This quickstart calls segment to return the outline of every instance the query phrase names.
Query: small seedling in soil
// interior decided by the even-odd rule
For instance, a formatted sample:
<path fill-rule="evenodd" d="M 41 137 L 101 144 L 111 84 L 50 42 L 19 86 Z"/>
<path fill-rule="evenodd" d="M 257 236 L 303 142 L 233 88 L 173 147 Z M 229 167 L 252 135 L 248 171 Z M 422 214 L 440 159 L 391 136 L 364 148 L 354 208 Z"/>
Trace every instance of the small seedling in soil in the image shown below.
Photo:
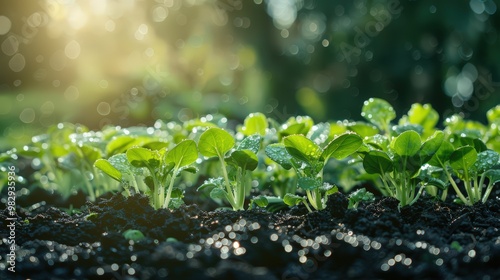
<path fill-rule="evenodd" d="M 166 148 L 158 150 L 152 150 L 140 147 L 134 147 L 127 150 L 126 155 L 127 162 L 122 156 L 118 155 L 114 156 L 119 158 L 107 160 L 103 159 L 96 161 L 95 166 L 111 177 L 127 186 L 131 181 L 135 191 L 139 192 L 137 181 L 143 179 L 145 184 L 149 188 L 146 194 L 149 195 L 151 203 L 155 209 L 164 208 L 177 208 L 183 201 L 178 197 L 172 199 L 175 179 L 179 176 L 182 171 L 196 172 L 196 168 L 189 166 L 196 161 L 198 157 L 198 153 L 196 143 L 192 140 L 183 140 L 168 152 Z"/>
<path fill-rule="evenodd" d="M 211 178 L 198 188 L 197 190 L 210 189 L 210 197 L 214 199 L 222 199 L 228 201 L 233 210 L 243 210 L 246 195 L 249 193 L 251 185 L 249 183 L 248 172 L 256 169 L 258 164 L 257 154 L 262 140 L 261 136 L 257 134 L 244 138 L 235 150 L 231 151 L 235 145 L 235 140 L 232 135 L 220 128 L 208 128 L 200 137 L 198 146 L 201 154 L 208 158 L 216 157 L 219 160 L 223 177 Z"/>
<path fill-rule="evenodd" d="M 283 138 L 283 143 L 273 144 L 266 147 L 266 154 L 273 160 L 286 169 L 294 168 L 298 178 L 297 184 L 299 188 L 303 189 L 306 193 L 307 200 L 294 194 L 287 194 L 284 198 L 284 202 L 290 205 L 295 205 L 298 203 L 304 202 L 309 211 L 313 211 L 306 202 L 307 201 L 315 210 L 321 210 L 325 208 L 327 197 L 337 191 L 337 187 L 323 181 L 323 168 L 331 157 L 340 160 L 354 153 L 362 146 L 362 138 L 356 134 L 346 133 L 334 139 L 322 148 L 302 134 L 291 135 Z"/>

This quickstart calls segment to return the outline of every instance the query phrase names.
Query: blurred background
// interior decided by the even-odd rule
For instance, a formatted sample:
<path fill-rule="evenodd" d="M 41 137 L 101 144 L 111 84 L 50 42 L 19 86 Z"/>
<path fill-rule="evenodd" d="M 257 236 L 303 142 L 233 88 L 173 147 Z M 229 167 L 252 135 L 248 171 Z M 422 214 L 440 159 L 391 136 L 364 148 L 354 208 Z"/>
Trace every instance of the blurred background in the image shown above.
<path fill-rule="evenodd" d="M 308 114 L 316 121 L 347 119 L 359 120 L 363 101 L 371 97 L 385 98 L 394 106 L 399 116 L 406 113 L 412 103 L 429 103 L 444 116 L 459 113 L 468 118 L 484 121 L 485 111 L 500 103 L 500 3 L 496 0 L 445 1 L 367 0 L 344 1 L 310 0 L 97 0 L 82 1 L 69 0 L 0 1 L 0 150 L 27 142 L 32 136 L 45 130 L 49 125 L 65 121 L 80 123 L 92 129 L 99 129 L 107 125 L 152 125 L 155 119 L 183 121 L 209 113 L 220 113 L 239 121 L 249 113 L 259 111 L 282 122 L 292 115 Z"/>

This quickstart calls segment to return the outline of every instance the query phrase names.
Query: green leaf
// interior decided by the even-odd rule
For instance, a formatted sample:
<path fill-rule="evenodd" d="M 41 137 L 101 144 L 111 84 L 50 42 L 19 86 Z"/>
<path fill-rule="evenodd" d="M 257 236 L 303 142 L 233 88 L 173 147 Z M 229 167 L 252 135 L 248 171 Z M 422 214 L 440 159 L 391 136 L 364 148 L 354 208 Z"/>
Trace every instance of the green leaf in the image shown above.
<path fill-rule="evenodd" d="M 390 121 L 396 118 L 396 114 L 392 106 L 386 101 L 381 99 L 375 98 L 370 98 L 369 100 L 365 101 L 362 110 L 361 116 L 373 124 L 377 126 L 381 129 L 386 129 L 389 127 Z"/>
<path fill-rule="evenodd" d="M 298 134 L 302 134 L 304 135 L 308 133 L 308 132 L 314 124 L 313 120 L 310 117 L 306 116 L 298 116 L 296 117 L 290 117 L 287 121 L 286 123 L 281 126 L 281 130 L 279 132 L 281 136 L 282 137 L 290 135 Z"/>
<path fill-rule="evenodd" d="M 208 157 L 223 157 L 228 151 L 232 149 L 235 143 L 233 136 L 224 130 L 219 128 L 210 128 L 202 133 L 199 140 L 198 147 L 199 150 L 202 155 Z"/>
<path fill-rule="evenodd" d="M 419 153 L 421 163 L 419 164 L 423 164 L 429 161 L 439 149 L 444 139 L 444 133 L 441 131 L 436 131 L 432 136 L 423 143 L 421 147 Z"/>
<path fill-rule="evenodd" d="M 240 167 L 245 170 L 249 170 L 251 171 L 255 169 L 258 165 L 258 159 L 256 155 L 250 150 L 235 150 L 235 151 L 231 153 L 230 157 L 229 157 L 225 159 L 227 163 L 231 164 L 237 167 Z"/>
<path fill-rule="evenodd" d="M 325 147 L 321 155 L 321 159 L 325 161 L 332 157 L 338 160 L 342 159 L 354 153 L 360 148 L 363 143 L 362 139 L 359 135 L 351 133 L 345 133 L 334 139 Z"/>
<path fill-rule="evenodd" d="M 500 182 L 500 170 L 496 169 L 495 170 L 491 170 L 487 171 L 486 175 L 490 181 L 490 184 L 495 184 L 499 182 Z"/>
<path fill-rule="evenodd" d="M 315 125 L 308 132 L 306 137 L 313 141 L 316 145 L 320 145 L 324 143 L 328 138 L 330 134 L 330 124 L 328 123 L 319 123 Z"/>
<path fill-rule="evenodd" d="M 471 146 L 475 148 L 476 152 L 480 152 L 485 151 L 488 149 L 484 142 L 480 139 L 481 135 L 471 137 L 467 136 L 463 136 L 466 134 L 455 134 L 453 138 L 454 140 L 453 145 L 457 148 L 464 146 Z"/>
<path fill-rule="evenodd" d="M 434 155 L 428 162 L 428 164 L 433 165 L 431 166 L 443 167 L 442 164 L 444 165 L 449 159 L 450 156 L 454 149 L 453 145 L 449 142 L 447 141 L 443 141 L 437 152 Z"/>
<path fill-rule="evenodd" d="M 295 135 L 288 136 L 283 139 L 283 141 L 286 149 L 291 156 L 296 159 L 307 163 L 312 166 L 316 161 L 320 158 L 322 150 L 315 144 L 310 140 L 303 135 L 297 134 Z"/>
<path fill-rule="evenodd" d="M 477 159 L 473 166 L 475 170 L 481 174 L 488 170 L 492 169 L 494 167 L 499 164 L 500 156 L 498 153 L 492 150 L 487 150 L 477 154 Z"/>
<path fill-rule="evenodd" d="M 224 189 L 220 188 L 215 188 L 211 190 L 210 195 L 210 196 L 212 199 L 216 199 L 229 200 L 228 198 L 228 194 Z"/>
<path fill-rule="evenodd" d="M 116 137 L 107 143 L 106 148 L 106 153 L 108 157 L 120 153 L 124 153 L 130 146 L 131 148 L 131 144 L 135 142 L 135 138 L 131 136 L 126 135 L 122 135 Z"/>
<path fill-rule="evenodd" d="M 155 151 L 150 150 L 145 148 L 138 147 L 134 147 L 127 150 L 126 155 L 128 160 L 133 166 L 138 167 L 147 167 L 151 172 L 160 165 L 159 154 Z"/>
<path fill-rule="evenodd" d="M 94 164 L 95 167 L 99 169 L 112 178 L 119 182 L 121 182 L 122 177 L 122 173 L 117 169 L 108 161 L 105 159 L 98 159 Z"/>
<path fill-rule="evenodd" d="M 438 178 L 435 178 L 427 174 L 422 174 L 418 176 L 419 179 L 427 185 L 429 185 L 437 187 L 442 190 L 444 190 L 448 188 L 448 183 Z"/>
<path fill-rule="evenodd" d="M 326 195 L 324 196 L 328 196 L 330 195 L 338 192 L 338 187 L 336 185 L 332 185 L 326 182 L 324 182 L 320 187 L 320 191 Z"/>
<path fill-rule="evenodd" d="M 57 163 L 60 168 L 68 170 L 77 169 L 79 168 L 79 162 L 80 162 L 78 158 L 75 154 L 75 153 L 72 152 L 68 154 L 57 159 Z"/>
<path fill-rule="evenodd" d="M 363 162 L 363 166 L 366 172 L 370 174 L 378 174 L 382 175 L 389 172 L 393 171 L 393 162 L 385 152 L 379 151 L 374 150 L 365 155 Z"/>
<path fill-rule="evenodd" d="M 291 161 L 292 157 L 290 155 L 287 151 L 284 145 L 280 143 L 276 143 L 274 144 L 269 145 L 265 148 L 265 152 L 268 157 L 280 165 L 287 170 L 288 170 L 293 167 L 292 166 Z"/>
<path fill-rule="evenodd" d="M 267 200 L 266 196 L 261 195 L 256 197 L 255 196 L 252 200 L 252 203 L 255 203 L 257 206 L 262 207 L 267 207 L 267 206 L 269 203 L 268 198 Z"/>
<path fill-rule="evenodd" d="M 84 145 L 78 148 L 80 149 L 78 152 L 79 156 L 86 161 L 91 164 L 94 164 L 95 161 L 101 158 L 102 158 L 102 152 L 97 148 L 93 147 L 89 145 Z"/>
<path fill-rule="evenodd" d="M 376 134 L 376 135 L 364 138 L 364 143 L 369 145 L 374 148 L 380 150 L 387 151 L 390 144 L 389 141 L 388 137 L 387 137 L 384 135 Z"/>
<path fill-rule="evenodd" d="M 255 134 L 247 137 L 241 141 L 239 145 L 237 146 L 236 150 L 250 150 L 254 153 L 257 154 L 260 149 L 260 146 L 262 141 L 262 137 L 259 135 Z"/>
<path fill-rule="evenodd" d="M 169 202 L 168 207 L 168 208 L 173 209 L 177 209 L 181 207 L 184 203 L 183 199 L 178 197 L 172 197 Z"/>
<path fill-rule="evenodd" d="M 487 111 L 486 115 L 488 120 L 488 122 L 491 126 L 491 124 L 496 124 L 498 127 L 500 124 L 500 105 L 498 105 L 493 108 Z"/>
<path fill-rule="evenodd" d="M 362 188 L 355 191 L 349 195 L 349 208 L 354 208 L 358 203 L 362 201 L 369 202 L 373 202 L 375 199 L 374 194 L 370 192 L 365 189 L 366 188 Z"/>
<path fill-rule="evenodd" d="M 195 141 L 191 140 L 184 140 L 178 144 L 173 148 L 169 151 L 167 153 L 165 158 L 165 162 L 167 163 L 174 162 L 177 168 L 186 166 L 191 164 L 195 162 L 198 157 L 198 153 Z"/>
<path fill-rule="evenodd" d="M 152 150 L 159 150 L 168 148 L 169 144 L 168 142 L 158 141 L 149 141 L 143 145 L 141 146 L 143 147 Z M 174 140 L 173 142 L 175 142 Z"/>
<path fill-rule="evenodd" d="M 125 153 L 121 153 L 123 154 L 118 154 L 111 157 L 106 160 L 115 168 L 123 174 L 125 173 L 132 172 L 135 176 L 140 176 L 144 175 L 144 169 L 135 167 L 130 164 Z"/>
<path fill-rule="evenodd" d="M 223 177 L 220 177 L 216 178 L 211 178 L 205 181 L 202 185 L 197 188 L 197 191 L 200 191 L 207 188 L 223 188 L 224 186 L 224 181 Z"/>
<path fill-rule="evenodd" d="M 193 166 L 186 166 L 181 168 L 180 167 L 179 172 L 184 171 L 182 172 L 187 172 L 193 174 L 197 173 L 200 170 L 197 167 Z"/>
<path fill-rule="evenodd" d="M 401 156 L 397 154 L 395 154 L 392 159 L 393 163 L 394 170 L 398 172 L 406 172 L 411 178 L 419 172 L 422 165 L 420 156 L 417 154 L 413 156 Z"/>
<path fill-rule="evenodd" d="M 137 230 L 129 229 L 124 232 L 123 235 L 125 239 L 135 241 L 135 242 L 140 241 L 146 238 L 141 231 Z"/>
<path fill-rule="evenodd" d="M 306 190 L 314 190 L 320 188 L 322 184 L 321 183 L 321 179 L 319 178 L 304 177 L 300 177 L 298 180 L 298 186 L 303 189 Z"/>
<path fill-rule="evenodd" d="M 266 132 L 268 125 L 267 119 L 264 114 L 260 113 L 251 113 L 246 117 L 244 121 L 244 125 L 242 129 L 242 133 L 247 136 L 254 135 L 252 134 L 257 134 L 263 136 L 267 133 Z"/>
<path fill-rule="evenodd" d="M 450 156 L 449 163 L 450 161 L 450 166 L 455 170 L 467 170 L 476 162 L 477 158 L 477 153 L 475 149 L 473 147 L 469 146 L 464 146 L 466 147 L 461 147 L 454 151 Z"/>
<path fill-rule="evenodd" d="M 351 122 L 353 123 L 348 123 L 347 127 L 352 131 L 364 138 L 365 137 L 374 136 L 375 134 L 376 136 L 379 131 L 376 126 L 363 122 Z"/>
<path fill-rule="evenodd" d="M 433 109 L 431 105 L 427 104 L 422 105 L 418 103 L 413 104 L 408 112 L 407 116 L 403 117 L 404 118 L 406 117 L 408 122 L 412 124 L 416 124 L 421 125 L 426 132 L 432 131 L 437 123 L 439 119 L 439 114 Z"/>
<path fill-rule="evenodd" d="M 419 125 L 415 124 L 404 124 L 402 125 L 396 125 L 391 127 L 391 135 L 396 136 L 397 136 L 403 133 L 403 132 L 412 130 L 420 134 L 424 133 L 423 132 L 423 127 Z"/>
<path fill-rule="evenodd" d="M 406 131 L 401 134 L 393 140 L 393 148 L 396 153 L 401 156 L 412 156 L 416 154 L 420 150 L 421 144 L 421 137 L 417 132 L 413 131 Z"/>
<path fill-rule="evenodd" d="M 284 196 L 283 201 L 283 202 L 289 206 L 293 206 L 297 205 L 306 200 L 304 197 L 288 193 Z"/>

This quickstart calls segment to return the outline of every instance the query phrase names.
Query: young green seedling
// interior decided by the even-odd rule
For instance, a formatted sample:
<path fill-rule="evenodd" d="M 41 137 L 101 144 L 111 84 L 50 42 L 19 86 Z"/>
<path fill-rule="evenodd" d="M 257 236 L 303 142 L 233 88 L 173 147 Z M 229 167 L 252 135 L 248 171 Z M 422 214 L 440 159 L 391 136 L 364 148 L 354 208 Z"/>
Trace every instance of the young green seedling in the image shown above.
<path fill-rule="evenodd" d="M 392 106 L 386 101 L 381 99 L 375 98 L 371 98 L 364 102 L 362 109 L 361 116 L 363 117 L 371 123 L 377 126 L 381 131 L 385 133 L 385 135 L 389 135 L 390 131 L 390 122 L 396 118 L 396 114 Z"/>
<path fill-rule="evenodd" d="M 418 175 L 423 165 L 431 159 L 433 155 L 437 152 L 443 142 L 444 136 L 443 132 L 439 131 L 437 132 L 423 143 L 419 134 L 413 130 L 409 130 L 402 133 L 391 141 L 391 144 L 388 150 L 373 149 L 365 154 L 363 160 L 363 167 L 367 173 L 379 175 L 384 187 L 381 191 L 385 194 L 396 198 L 400 203 L 400 207 L 413 204 L 418 199 L 426 185 L 419 179 Z"/>
<path fill-rule="evenodd" d="M 365 189 L 366 188 L 362 188 L 358 190 L 353 192 L 349 195 L 349 201 L 348 208 L 350 209 L 357 208 L 360 202 L 364 201 L 365 202 L 373 202 L 375 199 L 374 194 L 370 192 Z"/>
<path fill-rule="evenodd" d="M 128 229 L 122 234 L 125 239 L 135 241 L 133 242 L 138 242 L 145 239 L 146 238 L 142 232 L 138 230 L 130 229 Z"/>
<path fill-rule="evenodd" d="M 235 141 L 232 135 L 220 128 L 208 128 L 200 137 L 198 146 L 201 154 L 208 158 L 216 157 L 220 161 L 223 178 L 213 178 L 206 181 L 203 185 L 199 187 L 199 190 L 210 187 L 212 188 L 210 196 L 215 199 L 224 199 L 228 201 L 234 210 L 243 210 L 246 195 L 249 191 L 250 187 L 248 183 L 247 172 L 255 169 L 258 164 L 258 159 L 256 155 L 259 149 L 262 138 L 258 135 L 253 135 L 246 138 L 239 144 L 237 148 L 228 155 L 235 145 Z M 230 173 L 227 171 L 234 171 Z"/>
<path fill-rule="evenodd" d="M 448 142 L 444 142 L 443 144 L 429 162 L 430 165 L 440 167 L 446 176 L 449 182 L 452 186 L 461 202 L 466 205 L 472 205 L 478 202 L 485 203 L 495 183 L 500 182 L 500 156 L 497 152 L 490 150 L 484 150 L 483 145 L 469 146 L 463 146 L 456 148 Z M 466 193 L 465 196 L 455 181 L 453 176 L 457 177 L 463 182 Z M 483 186 L 486 178 L 490 180 L 483 195 Z M 482 150 L 480 153 L 476 150 Z"/>
<path fill-rule="evenodd" d="M 327 196 L 337 191 L 337 188 L 327 183 L 323 183 L 323 169 L 330 157 L 340 160 L 354 153 L 362 146 L 362 138 L 356 134 L 346 133 L 334 139 L 322 148 L 302 134 L 291 135 L 283 138 L 283 144 L 273 144 L 268 146 L 265 151 L 269 158 L 280 164 L 283 168 L 288 169 L 293 168 L 297 174 L 298 180 L 298 187 L 303 189 L 306 193 L 308 203 L 316 210 L 323 210 L 326 206 Z M 301 199 L 293 194 L 287 194 L 284 198 L 284 202 L 290 205 L 306 201 L 305 199 Z M 305 202 L 306 207 L 311 210 Z"/>
<path fill-rule="evenodd" d="M 136 193 L 140 191 L 139 182 L 143 181 L 151 190 L 147 192 L 152 205 L 156 209 L 174 207 L 180 203 L 180 201 L 172 201 L 172 192 L 174 188 L 174 179 L 179 176 L 182 171 L 196 172 L 196 169 L 190 166 L 198 158 L 198 154 L 196 144 L 193 140 L 183 140 L 173 148 L 167 152 L 165 147 L 159 150 L 152 150 L 140 147 L 133 147 L 127 150 L 126 154 L 119 154 L 112 157 L 107 160 L 103 159 L 96 161 L 95 166 L 112 178 L 122 183 L 126 186 L 132 185 Z M 130 194 L 128 188 L 125 190 Z M 168 183 L 168 187 L 164 186 Z"/>

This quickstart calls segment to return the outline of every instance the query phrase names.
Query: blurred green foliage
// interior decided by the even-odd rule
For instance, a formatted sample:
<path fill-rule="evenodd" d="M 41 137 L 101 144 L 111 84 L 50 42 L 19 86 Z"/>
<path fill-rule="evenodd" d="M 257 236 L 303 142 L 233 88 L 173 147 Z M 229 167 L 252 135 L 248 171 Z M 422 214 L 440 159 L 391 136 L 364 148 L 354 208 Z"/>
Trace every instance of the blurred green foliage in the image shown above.
<path fill-rule="evenodd" d="M 308 114 L 318 121 L 342 119 L 358 119 L 363 101 L 371 97 L 383 98 L 391 102 L 397 112 L 406 112 L 413 103 L 429 103 L 443 116 L 460 113 L 465 117 L 483 121 L 485 112 L 499 103 L 500 68 L 499 4 L 491 0 L 446 1 L 362 0 L 351 1 L 273 0 L 221 0 L 89 1 L 39 0 L 33 1 L 6 1 L 0 2 L 0 116 L 0 149 L 20 145 L 50 125 L 64 121 L 82 123 L 94 130 L 109 124 L 125 126 L 145 124 L 150 125 L 156 119 L 185 121 L 208 113 L 221 113 L 232 119 L 241 119 L 251 112 L 260 111 L 283 122 L 293 115 Z"/>

